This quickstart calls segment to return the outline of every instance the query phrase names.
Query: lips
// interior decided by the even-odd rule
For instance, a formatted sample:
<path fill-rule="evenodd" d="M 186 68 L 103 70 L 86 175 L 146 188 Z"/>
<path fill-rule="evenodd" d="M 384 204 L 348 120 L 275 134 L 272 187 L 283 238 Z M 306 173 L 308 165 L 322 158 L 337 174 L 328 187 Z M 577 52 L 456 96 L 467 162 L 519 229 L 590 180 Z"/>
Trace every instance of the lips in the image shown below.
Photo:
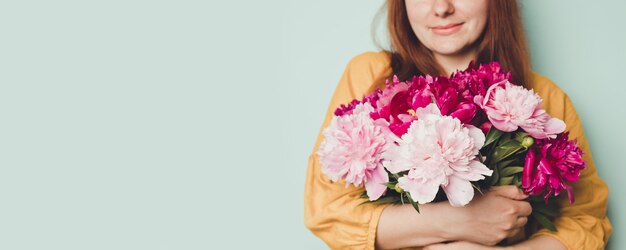
<path fill-rule="evenodd" d="M 432 32 L 439 35 L 449 35 L 457 32 L 461 28 L 464 23 L 462 22 L 460 23 L 455 23 L 437 26 L 431 27 Z"/>

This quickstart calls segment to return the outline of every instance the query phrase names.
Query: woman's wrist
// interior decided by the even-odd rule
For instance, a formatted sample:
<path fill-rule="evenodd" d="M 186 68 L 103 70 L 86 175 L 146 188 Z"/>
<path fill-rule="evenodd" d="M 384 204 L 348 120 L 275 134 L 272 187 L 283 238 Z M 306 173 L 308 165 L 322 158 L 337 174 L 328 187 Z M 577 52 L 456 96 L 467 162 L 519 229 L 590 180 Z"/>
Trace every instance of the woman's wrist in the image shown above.
<path fill-rule="evenodd" d="M 442 202 L 437 202 L 435 208 L 440 216 L 438 219 L 441 222 L 436 224 L 436 231 L 441 238 L 445 239 L 445 241 L 465 241 L 469 240 L 468 234 L 470 234 L 473 232 L 468 232 L 465 226 L 471 220 L 471 216 L 468 209 L 464 207 L 463 208 L 453 207 L 446 201 Z"/>
<path fill-rule="evenodd" d="M 456 240 L 455 234 L 450 232 L 450 228 L 456 224 L 458 227 L 458 222 L 454 223 L 454 218 L 456 211 L 452 211 L 448 201 L 444 202 L 436 202 L 420 205 L 420 213 L 418 214 L 411 205 L 407 204 L 403 205 L 393 205 L 386 207 L 381 216 L 377 229 L 376 243 L 377 247 L 384 249 L 391 248 L 391 249 L 407 247 L 424 246 L 444 242 Z"/>
<path fill-rule="evenodd" d="M 515 250 L 521 250 L 542 249 L 567 250 L 567 248 L 561 241 L 554 237 L 549 236 L 545 235 L 540 235 L 519 243 L 511 246 L 506 249 Z"/>
<path fill-rule="evenodd" d="M 443 238 L 446 241 L 453 241 L 464 240 L 463 231 L 460 227 L 460 222 L 465 221 L 466 213 L 465 209 L 458 209 L 450 205 L 448 201 L 436 203 L 434 209 L 440 212 L 438 214 L 440 215 L 438 219 L 441 222 L 436 224 L 436 231 L 439 237 Z"/>

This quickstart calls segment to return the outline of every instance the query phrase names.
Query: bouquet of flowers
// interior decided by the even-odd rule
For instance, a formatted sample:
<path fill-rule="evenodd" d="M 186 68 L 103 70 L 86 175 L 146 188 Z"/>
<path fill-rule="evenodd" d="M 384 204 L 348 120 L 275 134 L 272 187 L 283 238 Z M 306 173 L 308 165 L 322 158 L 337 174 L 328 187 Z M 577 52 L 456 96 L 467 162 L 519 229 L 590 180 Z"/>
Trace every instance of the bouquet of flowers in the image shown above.
<path fill-rule="evenodd" d="M 331 123 L 323 132 L 325 137 L 317 153 L 322 164 L 322 172 L 334 182 L 344 180 L 346 185 L 365 186 L 365 191 L 361 197 L 369 199 L 363 203 L 410 203 L 419 213 L 419 204 L 447 199 L 452 206 L 460 207 L 469 203 L 473 198 L 475 192 L 496 185 L 516 185 L 530 195 L 529 200 L 533 208 L 533 217 L 545 228 L 556 230 L 549 219 L 559 214 L 552 199 L 566 190 L 570 203 L 574 202 L 573 191 L 569 183 L 578 181 L 581 170 L 585 168 L 581 150 L 575 141 L 569 141 L 564 121 L 551 117 L 542 107 L 542 99 L 533 91 L 512 83 L 510 72 L 503 72 L 497 61 L 488 64 L 478 65 L 471 64 L 466 70 L 456 72 L 450 77 L 419 76 L 403 82 L 394 76 L 392 83 L 387 82 L 385 88 L 337 108 Z"/>

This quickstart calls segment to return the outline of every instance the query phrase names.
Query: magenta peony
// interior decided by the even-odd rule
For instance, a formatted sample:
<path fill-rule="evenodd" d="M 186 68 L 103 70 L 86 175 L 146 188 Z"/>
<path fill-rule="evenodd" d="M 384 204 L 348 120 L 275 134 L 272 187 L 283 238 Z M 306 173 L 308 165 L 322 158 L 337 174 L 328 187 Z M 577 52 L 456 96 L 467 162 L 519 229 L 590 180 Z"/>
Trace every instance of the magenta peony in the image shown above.
<path fill-rule="evenodd" d="M 389 129 L 394 133 L 399 136 L 405 133 L 413 118 L 409 113 L 410 105 L 409 107 L 410 95 L 409 84 L 406 82 L 400 82 L 396 76 L 393 77 L 393 84 L 386 82 L 386 88 L 381 92 L 379 97 L 376 102 L 377 110 L 370 115 L 374 120 L 383 119 L 389 122 Z"/>
<path fill-rule="evenodd" d="M 516 130 L 520 127 L 529 134 L 536 139 L 555 138 L 557 134 L 562 133 L 565 129 L 566 125 L 562 120 L 550 117 L 542 107 L 542 100 L 536 93 L 521 86 L 515 85 L 506 80 L 490 86 L 484 97 L 476 96 L 474 100 L 480 107 L 484 109 L 492 125 L 498 129 L 505 132 L 512 132 Z"/>
<path fill-rule="evenodd" d="M 449 81 L 447 78 L 436 78 L 436 83 L 431 87 L 435 102 L 440 110 L 442 115 L 450 116 L 458 119 L 464 124 L 469 124 L 474 118 L 477 113 L 477 108 L 473 101 L 466 100 L 464 96 L 464 90 L 459 87 L 457 83 Z"/>
<path fill-rule="evenodd" d="M 406 134 L 400 137 L 392 136 L 394 143 L 390 143 L 388 148 L 383 154 L 383 165 L 392 173 L 409 172 L 398 179 L 398 186 L 408 192 L 414 200 L 421 204 L 432 202 L 441 186 L 447 196 L 450 203 L 454 206 L 465 206 L 473 197 L 474 191 L 470 181 L 484 180 L 484 175 L 489 176 L 493 172 L 477 159 L 478 152 L 485 142 L 485 137 L 481 130 L 471 125 L 464 125 L 457 119 L 447 116 L 442 116 L 440 111 L 435 104 L 431 104 L 424 108 L 420 108 L 415 111 L 417 120 L 413 121 Z"/>
<path fill-rule="evenodd" d="M 574 196 L 572 187 L 567 183 L 578 181 L 581 170 L 585 169 L 585 162 L 582 158 L 582 151 L 578 146 L 576 141 L 568 141 L 568 131 L 551 140 L 545 139 L 541 140 L 537 140 L 535 145 L 529 149 L 525 160 L 525 164 L 522 177 L 522 186 L 527 194 L 534 195 L 544 194 L 544 198 L 546 202 L 550 195 L 558 196 L 564 189 L 567 190 L 570 203 L 574 203 Z"/>
<path fill-rule="evenodd" d="M 369 102 L 376 110 L 376 103 L 380 96 L 382 92 L 381 90 L 377 90 L 370 94 L 364 97 L 362 101 L 357 99 L 353 100 L 347 105 L 343 104 L 335 110 L 334 115 L 337 116 L 342 116 L 348 114 L 352 114 L 353 111 L 356 106 L 357 105 L 362 103 Z"/>
<path fill-rule="evenodd" d="M 484 96 L 488 87 L 505 80 L 511 80 L 511 72 L 502 72 L 502 68 L 498 62 L 493 62 L 486 64 L 477 65 L 472 62 L 465 71 L 456 71 L 450 78 L 450 81 L 456 83 L 458 86 L 459 91 L 463 92 L 463 96 L 467 99 L 465 100 L 472 102 L 475 95 Z"/>
<path fill-rule="evenodd" d="M 347 186 L 351 184 L 358 187 L 364 184 L 370 200 L 376 200 L 385 193 L 386 189 L 385 183 L 389 181 L 388 175 L 381 163 L 381 157 L 386 146 L 389 132 L 387 122 L 382 119 L 374 120 L 369 115 L 375 110 L 369 102 L 356 104 L 348 113 L 341 116 L 334 116 L 329 127 L 323 131 L 325 138 L 317 152 L 323 165 L 322 172 L 335 182 L 343 178 Z"/>

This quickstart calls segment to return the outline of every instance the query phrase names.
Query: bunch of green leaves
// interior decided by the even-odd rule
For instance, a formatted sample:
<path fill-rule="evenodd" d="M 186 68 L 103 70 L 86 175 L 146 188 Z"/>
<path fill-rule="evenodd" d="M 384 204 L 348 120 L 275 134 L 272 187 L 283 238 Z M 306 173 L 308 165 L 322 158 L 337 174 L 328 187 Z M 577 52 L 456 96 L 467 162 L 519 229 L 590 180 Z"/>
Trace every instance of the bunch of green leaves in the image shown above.
<path fill-rule="evenodd" d="M 521 174 L 523 171 L 523 163 L 527 149 L 526 145 L 521 145 L 524 138 L 528 136 L 525 132 L 504 132 L 492 127 L 487 134 L 484 146 L 480 151 L 481 156 L 487 156 L 483 163 L 489 168 L 493 170 L 493 174 L 484 181 L 482 186 L 493 186 L 512 185 L 521 186 Z"/>

